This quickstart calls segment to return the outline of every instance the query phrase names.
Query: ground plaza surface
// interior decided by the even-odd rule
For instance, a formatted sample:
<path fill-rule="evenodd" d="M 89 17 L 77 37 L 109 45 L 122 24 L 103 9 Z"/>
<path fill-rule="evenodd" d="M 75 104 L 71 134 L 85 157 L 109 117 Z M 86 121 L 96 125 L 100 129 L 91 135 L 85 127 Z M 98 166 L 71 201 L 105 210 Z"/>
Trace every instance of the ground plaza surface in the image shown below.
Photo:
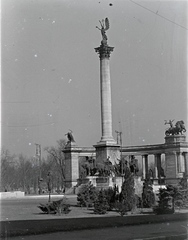
<path fill-rule="evenodd" d="M 74 231 L 80 230 L 81 231 L 91 229 L 99 229 L 130 226 L 136 226 L 141 225 L 145 226 L 162 223 L 168 228 L 167 223 L 184 221 L 181 228 L 177 227 L 167 234 L 169 236 L 174 237 L 178 235 L 179 237 L 173 239 L 187 239 L 187 224 L 188 210 L 177 210 L 175 214 L 155 215 L 146 209 L 142 209 L 142 214 L 140 208 L 133 214 L 130 213 L 122 218 L 117 212 L 109 212 L 104 215 L 98 215 L 93 213 L 92 209 L 82 208 L 76 206 L 76 195 L 68 195 L 66 196 L 71 206 L 71 212 L 67 215 L 62 215 L 44 214 L 36 207 L 41 203 L 46 203 L 48 200 L 48 195 L 43 195 L 41 196 L 28 196 L 18 199 L 1 199 L 1 235 L 2 239 L 7 239 L 14 236 L 34 235 L 48 233 Z M 51 201 L 61 199 L 64 195 L 53 195 Z"/>

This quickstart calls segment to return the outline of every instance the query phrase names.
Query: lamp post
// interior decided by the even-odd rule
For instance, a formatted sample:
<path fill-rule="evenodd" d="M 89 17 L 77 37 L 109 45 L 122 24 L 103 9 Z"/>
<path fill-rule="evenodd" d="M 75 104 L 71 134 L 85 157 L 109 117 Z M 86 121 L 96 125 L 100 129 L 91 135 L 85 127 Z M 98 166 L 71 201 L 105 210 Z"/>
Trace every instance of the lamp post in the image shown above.
<path fill-rule="evenodd" d="M 47 183 L 48 187 L 49 197 L 48 202 L 51 202 L 51 172 L 49 171 L 47 175 Z"/>
<path fill-rule="evenodd" d="M 121 170 L 122 182 L 123 184 L 124 172 L 124 159 L 122 157 L 122 132 L 120 131 L 115 131 L 117 134 L 117 143 L 118 145 L 120 141 L 120 146 L 121 154 L 120 152 L 121 156 L 120 154 L 121 166 Z"/>
<path fill-rule="evenodd" d="M 38 184 L 38 193 L 41 194 L 42 193 L 41 184 L 41 179 L 42 181 L 41 176 L 41 145 L 36 143 L 35 146 L 36 144 L 36 156 L 39 162 L 39 169 Z"/>
<path fill-rule="evenodd" d="M 122 183 L 123 185 L 124 173 L 124 166 L 125 168 L 124 164 L 124 160 L 122 156 L 122 132 L 119 132 L 120 140 L 121 156 L 121 171 L 122 179 Z"/>

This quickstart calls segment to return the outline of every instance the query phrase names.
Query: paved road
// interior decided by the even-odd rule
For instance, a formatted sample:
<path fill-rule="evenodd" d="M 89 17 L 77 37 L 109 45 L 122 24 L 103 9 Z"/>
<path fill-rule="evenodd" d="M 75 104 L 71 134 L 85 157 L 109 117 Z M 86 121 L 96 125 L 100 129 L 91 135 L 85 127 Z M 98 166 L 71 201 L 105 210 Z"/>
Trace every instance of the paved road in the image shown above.
<path fill-rule="evenodd" d="M 11 240 L 53 240 L 81 240 L 85 239 L 94 240 L 135 240 L 148 239 L 146 238 L 153 239 L 165 239 L 164 236 L 175 236 L 169 239 L 178 239 L 176 240 L 184 239 L 184 240 L 188 238 L 184 236 L 188 230 L 188 223 L 185 221 L 181 221 L 179 222 L 161 223 L 155 224 L 139 225 L 114 228 L 97 229 L 89 230 L 84 230 L 68 232 L 58 232 L 49 234 L 45 234 L 32 236 L 12 237 Z"/>

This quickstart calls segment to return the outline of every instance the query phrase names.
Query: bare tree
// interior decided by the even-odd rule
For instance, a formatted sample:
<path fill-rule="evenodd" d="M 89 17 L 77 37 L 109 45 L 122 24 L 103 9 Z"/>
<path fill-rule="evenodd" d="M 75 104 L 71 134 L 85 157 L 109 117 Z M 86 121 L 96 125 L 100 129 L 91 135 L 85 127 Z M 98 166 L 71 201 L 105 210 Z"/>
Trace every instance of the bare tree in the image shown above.
<path fill-rule="evenodd" d="M 57 145 L 56 146 L 46 147 L 43 149 L 47 152 L 48 156 L 47 154 L 48 159 L 52 159 L 54 161 L 56 170 L 57 171 L 59 172 L 59 175 L 61 179 L 61 185 L 62 189 L 64 187 L 65 177 L 65 159 L 64 154 L 62 150 L 64 149 L 66 144 L 66 140 L 62 139 L 61 139 L 57 141 Z M 58 180 L 58 176 L 54 176 L 54 179 L 55 177 L 57 182 Z M 54 168 L 53 170 L 55 170 Z"/>
<path fill-rule="evenodd" d="M 1 162 L 0 166 L 1 170 L 1 191 L 7 191 L 14 190 L 16 181 L 17 172 L 15 170 L 15 166 L 14 161 L 15 155 L 11 155 L 9 151 L 4 149 L 1 149 Z"/>

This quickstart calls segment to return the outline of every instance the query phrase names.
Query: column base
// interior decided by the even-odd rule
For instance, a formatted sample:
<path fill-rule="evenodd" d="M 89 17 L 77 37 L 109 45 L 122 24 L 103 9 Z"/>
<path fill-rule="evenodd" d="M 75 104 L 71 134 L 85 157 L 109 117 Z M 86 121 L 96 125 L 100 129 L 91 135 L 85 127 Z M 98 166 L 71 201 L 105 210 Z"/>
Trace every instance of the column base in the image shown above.
<path fill-rule="evenodd" d="M 112 138 L 113 139 L 104 140 L 106 139 L 101 139 L 100 142 L 96 142 L 98 143 L 94 146 L 108 146 L 113 145 L 111 146 L 118 145 L 119 146 L 116 141 Z"/>
<path fill-rule="evenodd" d="M 111 161 L 113 165 L 118 162 L 117 159 L 120 159 L 120 145 L 119 145 L 114 141 L 115 142 L 107 141 L 101 141 L 94 145 L 94 146 L 96 150 L 96 163 L 105 163 L 103 162 L 107 160 L 108 157 L 110 161 Z"/>
<path fill-rule="evenodd" d="M 103 136 L 102 135 L 100 142 L 96 143 L 99 144 L 116 144 L 118 143 L 114 140 L 113 136 L 109 136 L 111 137 L 107 136 L 108 137 Z"/>

